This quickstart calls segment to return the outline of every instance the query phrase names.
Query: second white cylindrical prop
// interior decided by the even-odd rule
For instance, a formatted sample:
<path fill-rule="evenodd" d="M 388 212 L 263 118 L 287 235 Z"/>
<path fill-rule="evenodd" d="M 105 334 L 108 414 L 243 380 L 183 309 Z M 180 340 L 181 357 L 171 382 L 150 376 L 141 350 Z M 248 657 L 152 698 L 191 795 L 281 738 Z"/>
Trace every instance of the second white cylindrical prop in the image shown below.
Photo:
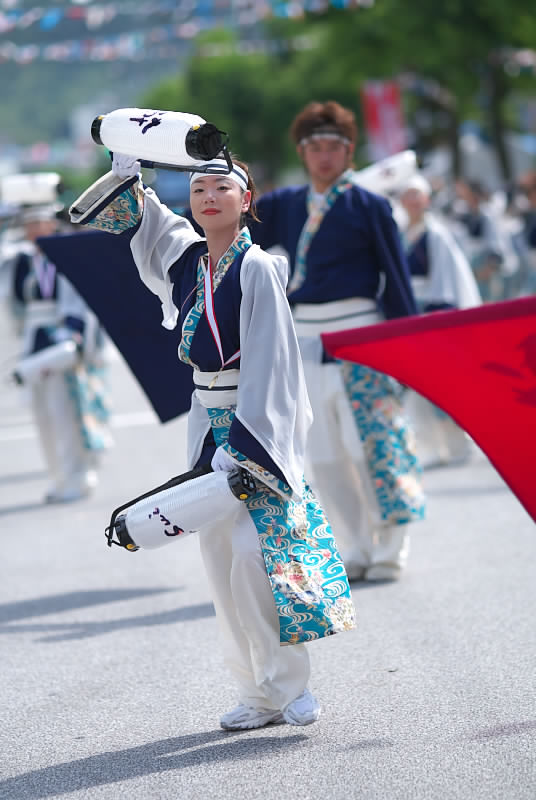
<path fill-rule="evenodd" d="M 197 133 L 201 133 L 206 126 L 217 133 L 217 129 L 207 123 L 202 117 L 188 113 L 132 108 L 122 108 L 98 117 L 93 121 L 92 134 L 94 141 L 105 146 L 111 151 L 130 156 L 137 159 L 183 167 L 198 166 L 203 163 L 203 156 L 195 150 Z M 212 159 L 221 148 L 221 143 L 215 146 L 216 152 L 208 153 Z"/>
<path fill-rule="evenodd" d="M 229 486 L 227 473 L 222 471 L 207 474 L 165 490 L 142 500 L 130 507 L 126 513 L 125 522 L 128 533 L 136 545 L 144 549 L 156 549 L 176 539 L 182 538 L 201 529 L 205 526 L 229 515 L 236 511 L 241 502 L 232 492 Z"/>
<path fill-rule="evenodd" d="M 45 172 L 41 173 L 23 173 L 4 176 L 0 181 L 0 199 L 2 203 L 16 206 L 25 205 L 51 204 L 57 201 L 61 178 L 58 173 Z"/>
<path fill-rule="evenodd" d="M 416 173 L 418 169 L 416 155 L 413 150 L 406 150 L 381 160 L 361 170 L 354 172 L 354 179 L 357 184 L 365 189 L 381 195 L 386 195 L 399 190 L 403 187 L 406 181 Z"/>
<path fill-rule="evenodd" d="M 22 359 L 19 362 L 15 370 L 15 379 L 20 383 L 27 384 L 31 384 L 39 380 L 48 372 L 62 372 L 74 366 L 78 359 L 77 346 L 73 340 L 66 340 L 65 341 L 52 345 Z"/>

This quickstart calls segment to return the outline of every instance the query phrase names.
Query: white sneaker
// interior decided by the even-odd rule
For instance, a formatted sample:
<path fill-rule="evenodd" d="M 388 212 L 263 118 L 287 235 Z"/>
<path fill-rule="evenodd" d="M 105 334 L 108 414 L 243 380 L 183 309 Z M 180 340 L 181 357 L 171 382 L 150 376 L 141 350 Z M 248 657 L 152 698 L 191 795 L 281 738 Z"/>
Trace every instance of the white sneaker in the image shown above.
<path fill-rule="evenodd" d="M 377 581 L 379 582 L 384 581 L 397 581 L 401 576 L 401 569 L 399 566 L 387 564 L 377 564 L 369 567 L 365 573 L 365 579 L 372 582 Z"/>
<path fill-rule="evenodd" d="M 259 728 L 269 724 L 279 724 L 283 722 L 283 716 L 280 710 L 276 709 L 257 709 L 241 704 L 234 709 L 228 712 L 221 717 L 220 722 L 221 727 L 226 730 L 243 730 Z"/>
<path fill-rule="evenodd" d="M 91 489 L 88 487 L 80 488 L 72 487 L 67 489 L 51 491 L 46 494 L 45 498 L 45 502 L 50 504 L 57 503 L 67 503 L 79 500 L 88 497 L 91 493 Z"/>
<path fill-rule="evenodd" d="M 321 712 L 321 708 L 318 702 L 307 688 L 302 694 L 286 706 L 283 712 L 283 718 L 289 724 L 299 726 L 311 724 L 317 721 Z"/>

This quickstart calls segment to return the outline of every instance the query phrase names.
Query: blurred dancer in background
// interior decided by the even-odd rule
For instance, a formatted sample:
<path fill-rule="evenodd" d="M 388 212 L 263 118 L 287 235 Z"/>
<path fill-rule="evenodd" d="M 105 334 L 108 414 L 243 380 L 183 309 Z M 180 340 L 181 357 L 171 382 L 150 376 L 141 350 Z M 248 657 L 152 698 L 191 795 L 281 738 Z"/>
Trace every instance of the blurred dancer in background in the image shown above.
<path fill-rule="evenodd" d="M 520 288 L 520 293 L 524 295 L 536 293 L 536 171 L 530 171 L 521 176 L 518 183 L 518 189 L 521 195 L 521 206 L 520 213 L 522 221 L 522 263 L 523 277 Z"/>
<path fill-rule="evenodd" d="M 314 417 L 308 441 L 308 454 L 316 486 L 341 548 L 350 579 L 391 580 L 398 578 L 407 561 L 409 545 L 408 523 L 425 515 L 419 468 L 401 404 L 401 388 L 392 378 L 358 365 L 335 361 L 323 351 L 320 333 L 368 325 L 390 318 L 413 314 L 417 311 L 411 287 L 408 268 L 388 201 L 357 186 L 351 166 L 357 134 L 354 113 L 335 102 L 312 103 L 299 112 L 291 127 L 291 136 L 310 179 L 309 185 L 284 188 L 263 195 L 258 202 L 258 222 L 251 223 L 252 238 L 264 248 L 283 247 L 290 257 L 291 277 L 287 291 L 298 335 Z"/>
<path fill-rule="evenodd" d="M 508 279 L 517 267 L 517 260 L 513 249 L 509 244 L 501 229 L 500 220 L 487 208 L 488 195 L 479 182 L 459 179 L 456 183 L 455 188 L 458 200 L 454 204 L 453 231 L 472 268 L 483 302 L 495 302 L 505 298 Z"/>
<path fill-rule="evenodd" d="M 108 428 L 109 411 L 105 379 L 106 368 L 103 357 L 103 332 L 94 316 L 66 278 L 57 274 L 55 266 L 43 254 L 36 243 L 37 238 L 58 234 L 58 205 L 48 204 L 23 209 L 22 218 L 26 241 L 13 266 L 11 301 L 12 310 L 19 321 L 22 337 L 21 372 L 25 358 L 65 341 L 72 341 L 77 345 L 72 365 L 57 370 L 53 367 L 39 373 L 28 385 L 33 413 L 46 463 L 50 474 L 51 484 L 45 498 L 46 502 L 70 502 L 87 496 L 97 484 L 98 455 L 111 443 Z"/>
<path fill-rule="evenodd" d="M 430 211 L 431 186 L 422 175 L 416 174 L 405 186 L 399 198 L 408 220 L 403 236 L 411 275 L 413 289 L 420 311 L 427 313 L 440 310 L 468 308 L 482 303 L 479 290 L 467 260 L 451 233 L 435 214 Z M 405 407 L 416 434 L 417 452 L 423 467 L 462 462 L 470 457 L 470 441 L 464 431 L 446 414 L 413 391 L 408 391 L 405 398 Z"/>

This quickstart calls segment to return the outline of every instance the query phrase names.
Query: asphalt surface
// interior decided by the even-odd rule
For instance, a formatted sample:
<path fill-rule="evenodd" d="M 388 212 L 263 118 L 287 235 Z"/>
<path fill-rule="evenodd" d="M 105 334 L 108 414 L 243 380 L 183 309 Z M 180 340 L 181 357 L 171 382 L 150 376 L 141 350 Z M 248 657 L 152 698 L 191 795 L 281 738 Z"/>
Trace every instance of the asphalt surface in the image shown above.
<path fill-rule="evenodd" d="M 359 616 L 358 630 L 310 645 L 313 669 L 311 687 L 323 705 L 322 719 L 310 727 L 273 726 L 244 734 L 220 731 L 218 717 L 236 703 L 223 663 L 215 617 L 195 537 L 158 551 L 134 553 L 106 547 L 103 531 L 114 506 L 184 470 L 185 419 L 159 425 L 121 359 L 111 365 L 115 447 L 104 457 L 97 492 L 89 499 L 63 506 L 43 505 L 47 478 L 30 414 L 20 390 L 4 381 L 17 344 L 0 316 L 0 530 L 2 546 L 0 590 L 0 799 L 57 798 L 83 800 L 181 800 L 241 797 L 266 800 L 312 800 L 318 798 L 380 800 L 532 800 L 536 797 L 535 616 L 535 525 L 479 450 L 467 466 L 426 471 L 429 518 L 414 525 L 410 562 L 401 582 L 381 585 L 354 584 L 353 593 Z"/>

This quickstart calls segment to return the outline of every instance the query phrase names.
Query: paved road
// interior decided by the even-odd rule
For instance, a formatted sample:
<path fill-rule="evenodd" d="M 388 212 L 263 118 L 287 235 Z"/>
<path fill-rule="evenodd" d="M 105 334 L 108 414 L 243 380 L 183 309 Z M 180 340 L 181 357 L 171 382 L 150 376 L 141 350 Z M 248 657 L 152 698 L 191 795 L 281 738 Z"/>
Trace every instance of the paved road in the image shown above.
<path fill-rule="evenodd" d="M 0 395 L 0 531 L 2 546 L 0 593 L 0 799 L 61 798 L 65 800 L 180 800 L 242 797 L 266 800 L 306 800 L 327 797 L 340 800 L 534 800 L 536 794 L 535 624 L 535 526 L 482 455 L 476 452 L 471 465 L 426 472 L 429 518 L 415 526 L 411 562 L 402 582 L 372 587 L 356 584 L 353 592 L 359 615 L 359 629 L 312 645 L 313 689 L 325 707 L 320 723 L 303 729 L 281 726 L 245 733 L 225 733 L 218 728 L 218 718 L 235 700 L 223 666 L 213 610 L 194 537 L 163 550 L 131 554 L 105 546 L 103 530 L 112 509 L 122 501 L 184 469 L 184 420 L 159 426 L 121 360 L 112 366 L 115 447 L 105 458 L 95 497 L 72 505 L 51 508 L 41 503 L 47 482 L 31 419 L 19 390 L 3 383 Z M 16 347 L 0 316 L 0 368 Z"/>

